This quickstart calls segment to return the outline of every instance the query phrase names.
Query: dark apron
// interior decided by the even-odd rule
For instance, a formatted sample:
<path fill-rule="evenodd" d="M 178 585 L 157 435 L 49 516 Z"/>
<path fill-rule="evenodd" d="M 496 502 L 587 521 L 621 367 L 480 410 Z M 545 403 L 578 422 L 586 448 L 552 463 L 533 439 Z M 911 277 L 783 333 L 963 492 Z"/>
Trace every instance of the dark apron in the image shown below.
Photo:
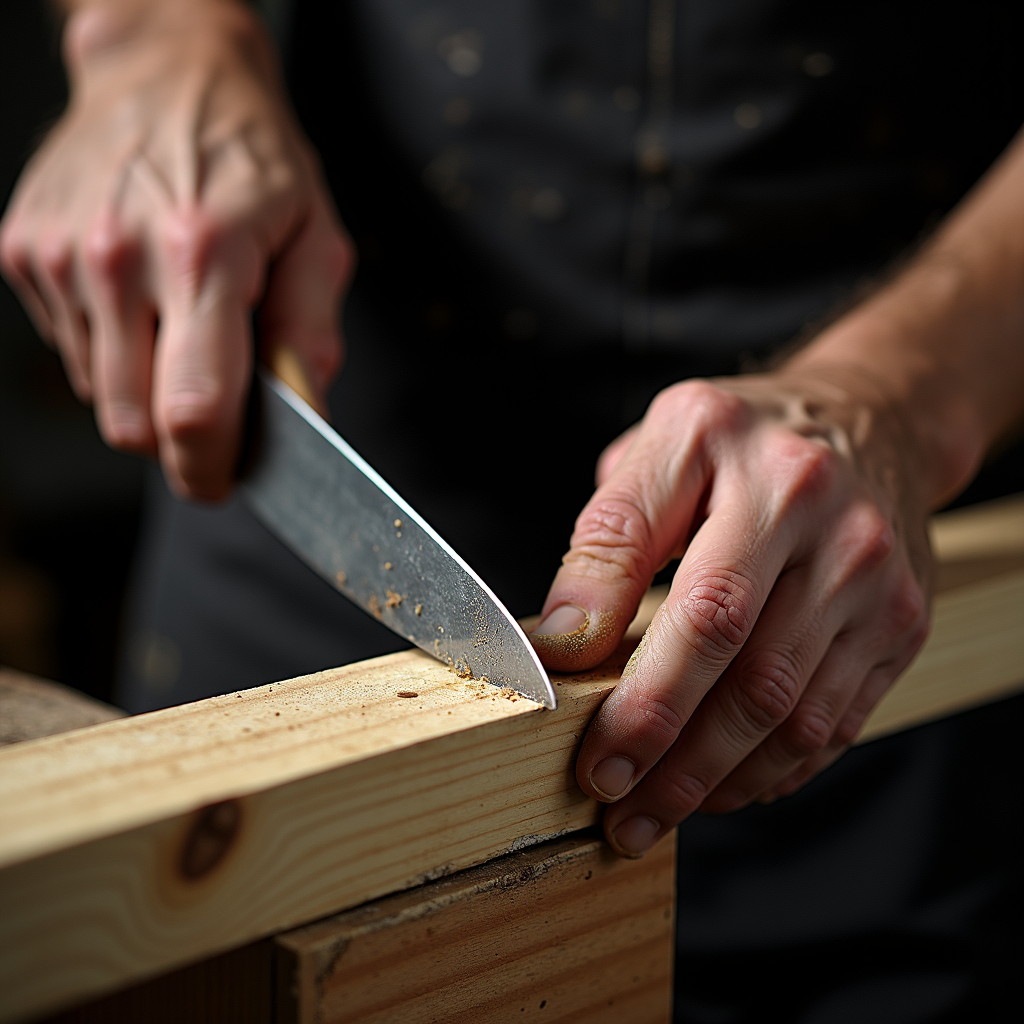
<path fill-rule="evenodd" d="M 360 4 L 299 4 L 292 29 L 292 93 L 323 159 L 343 217 L 360 247 L 361 267 L 346 313 L 349 361 L 331 399 L 337 429 L 461 552 L 518 615 L 537 611 L 593 482 L 593 464 L 604 445 L 638 417 L 659 388 L 687 376 L 736 372 L 755 364 L 850 295 L 956 202 L 1006 144 L 1024 116 L 1017 5 L 730 2 L 423 3 L 418 0 L 370 0 Z M 856 749 L 792 798 L 722 817 L 695 817 L 680 828 L 676 1018 L 681 1021 L 907 1022 L 1017 1019 L 1020 936 L 1022 698 L 1018 698 Z M 154 475 L 120 682 L 120 703 L 136 712 L 317 670 L 396 649 L 396 638 L 306 569 L 235 502 L 213 510 L 176 503 Z"/>

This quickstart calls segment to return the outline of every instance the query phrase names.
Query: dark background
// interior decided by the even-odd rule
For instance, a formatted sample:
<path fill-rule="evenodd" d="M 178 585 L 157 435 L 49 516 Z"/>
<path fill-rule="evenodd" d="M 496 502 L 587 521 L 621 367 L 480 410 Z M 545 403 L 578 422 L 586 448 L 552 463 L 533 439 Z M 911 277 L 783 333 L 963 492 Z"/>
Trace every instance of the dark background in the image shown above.
<path fill-rule="evenodd" d="M 109 451 L 100 440 L 90 411 L 77 402 L 66 382 L 58 357 L 41 343 L 9 288 L 0 282 L 0 663 L 56 679 L 103 699 L 110 699 L 122 622 L 125 587 L 139 528 L 145 467 L 143 461 Z M 59 20 L 44 0 L 6 0 L 0 7 L 0 200 L 5 205 L 23 164 L 65 105 L 66 85 L 59 57 Z M 961 504 L 1024 489 L 1024 448 L 1018 444 L 992 463 L 956 503 Z"/>
<path fill-rule="evenodd" d="M 9 287 L 0 282 L 0 663 L 62 681 L 106 700 L 110 695 L 125 583 L 138 528 L 144 465 L 141 461 L 112 452 L 101 442 L 90 411 L 77 401 L 66 382 L 59 358 L 41 343 Z M 59 56 L 59 21 L 51 8 L 42 0 L 6 0 L 0 7 L 0 201 L 5 205 L 23 164 L 65 105 L 66 86 Z"/>

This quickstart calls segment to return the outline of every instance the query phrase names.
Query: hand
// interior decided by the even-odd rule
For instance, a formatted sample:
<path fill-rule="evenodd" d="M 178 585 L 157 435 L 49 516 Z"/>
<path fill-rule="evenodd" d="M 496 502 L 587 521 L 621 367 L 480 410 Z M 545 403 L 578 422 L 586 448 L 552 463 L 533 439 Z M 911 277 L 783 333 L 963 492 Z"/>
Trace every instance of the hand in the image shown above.
<path fill-rule="evenodd" d="M 546 664 L 556 671 L 573 671 L 592 666 L 614 651 L 656 571 L 674 557 L 683 557 L 669 595 L 587 733 L 577 763 L 577 779 L 586 793 L 611 804 L 605 815 L 606 836 L 620 853 L 637 856 L 693 811 L 723 812 L 793 791 L 837 757 L 853 741 L 864 718 L 917 651 L 927 633 L 930 557 L 925 526 L 927 507 L 915 474 L 913 446 L 867 376 L 785 373 L 682 383 L 656 397 L 640 426 L 610 446 L 599 464 L 598 489 L 582 513 L 532 639 Z"/>
<path fill-rule="evenodd" d="M 43 335 L 57 346 L 76 394 L 93 403 L 103 437 L 116 448 L 159 456 L 170 485 L 182 495 L 216 500 L 228 493 L 236 464 L 252 367 L 250 309 L 261 303 L 261 335 L 268 349 L 285 343 L 297 352 L 315 391 L 322 397 L 341 362 L 338 303 L 354 263 L 353 250 L 336 218 L 313 155 L 282 98 L 274 55 L 255 17 L 232 0 L 176 0 L 172 3 L 110 3 L 84 7 L 68 19 L 64 42 L 72 90 L 67 111 L 23 173 L 0 230 L 0 263 Z"/>

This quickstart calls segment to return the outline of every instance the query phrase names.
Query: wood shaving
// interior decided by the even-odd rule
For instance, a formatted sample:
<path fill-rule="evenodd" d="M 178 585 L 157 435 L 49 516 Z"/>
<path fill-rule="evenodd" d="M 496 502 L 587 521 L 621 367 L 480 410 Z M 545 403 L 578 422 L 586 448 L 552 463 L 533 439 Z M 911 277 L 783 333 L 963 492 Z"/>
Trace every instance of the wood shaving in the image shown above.
<path fill-rule="evenodd" d="M 419 696 L 418 692 L 412 691 L 405 690 L 401 691 L 398 691 L 397 696 L 400 698 L 415 698 Z"/>

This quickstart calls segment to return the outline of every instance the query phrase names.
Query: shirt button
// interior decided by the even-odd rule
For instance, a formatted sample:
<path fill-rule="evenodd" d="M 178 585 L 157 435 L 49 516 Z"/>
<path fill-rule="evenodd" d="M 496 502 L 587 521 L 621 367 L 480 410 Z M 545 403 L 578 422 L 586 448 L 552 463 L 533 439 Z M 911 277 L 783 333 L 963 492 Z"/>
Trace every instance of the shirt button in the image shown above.
<path fill-rule="evenodd" d="M 754 130 L 762 125 L 763 115 L 761 108 L 757 105 L 753 103 L 742 103 L 735 108 L 734 113 L 734 118 L 737 125 L 744 130 Z"/>
<path fill-rule="evenodd" d="M 445 37 L 438 43 L 438 53 L 446 62 L 453 73 L 465 77 L 475 76 L 481 70 L 483 38 L 475 29 L 465 29 Z"/>
<path fill-rule="evenodd" d="M 653 177 L 663 173 L 669 168 L 670 158 L 659 137 L 654 133 L 645 133 L 638 139 L 637 152 L 637 160 L 640 170 L 646 175 Z"/>
<path fill-rule="evenodd" d="M 829 54 L 822 52 L 816 52 L 808 55 L 802 60 L 802 68 L 807 75 L 815 78 L 824 77 L 830 74 L 834 68 L 834 60 Z"/>

